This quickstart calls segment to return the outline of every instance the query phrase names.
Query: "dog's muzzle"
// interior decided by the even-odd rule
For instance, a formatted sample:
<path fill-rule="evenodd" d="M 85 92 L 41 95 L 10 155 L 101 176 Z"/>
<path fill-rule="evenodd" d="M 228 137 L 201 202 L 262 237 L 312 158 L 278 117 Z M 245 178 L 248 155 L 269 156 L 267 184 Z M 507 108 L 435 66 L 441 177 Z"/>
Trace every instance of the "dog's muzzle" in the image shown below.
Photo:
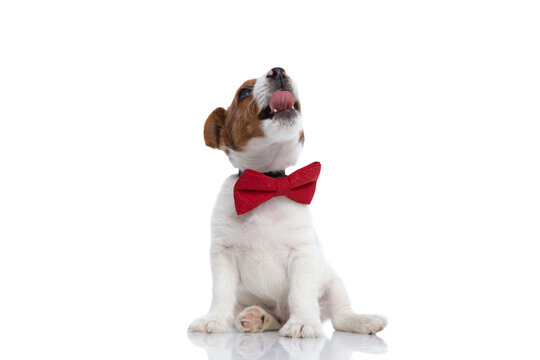
<path fill-rule="evenodd" d="M 268 91 L 271 95 L 267 106 L 263 108 L 259 115 L 260 120 L 272 119 L 275 116 L 280 119 L 289 119 L 296 114 L 298 107 L 298 103 L 294 96 L 291 82 L 284 69 L 279 67 L 275 67 L 268 72 L 266 78 L 267 82 L 265 85 Z"/>

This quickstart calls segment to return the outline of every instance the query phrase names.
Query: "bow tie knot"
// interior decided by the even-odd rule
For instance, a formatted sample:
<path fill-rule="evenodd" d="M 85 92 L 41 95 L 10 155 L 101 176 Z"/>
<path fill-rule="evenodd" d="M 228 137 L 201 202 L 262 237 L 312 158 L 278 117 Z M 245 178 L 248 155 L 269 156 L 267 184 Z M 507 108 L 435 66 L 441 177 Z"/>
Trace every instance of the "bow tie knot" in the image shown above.
<path fill-rule="evenodd" d="M 275 178 L 276 188 L 276 196 L 288 196 L 290 192 L 290 185 L 289 181 L 287 177 L 277 177 L 279 178 Z"/>
<path fill-rule="evenodd" d="M 273 178 L 251 169 L 247 169 L 241 174 L 234 187 L 234 197 L 235 207 L 238 215 L 246 213 L 274 197 L 279 196 L 285 196 L 296 202 L 304 204 L 309 204 L 314 196 L 316 186 L 316 182 L 320 173 L 321 166 L 319 162 L 315 162 L 294 172 L 288 176 Z"/>

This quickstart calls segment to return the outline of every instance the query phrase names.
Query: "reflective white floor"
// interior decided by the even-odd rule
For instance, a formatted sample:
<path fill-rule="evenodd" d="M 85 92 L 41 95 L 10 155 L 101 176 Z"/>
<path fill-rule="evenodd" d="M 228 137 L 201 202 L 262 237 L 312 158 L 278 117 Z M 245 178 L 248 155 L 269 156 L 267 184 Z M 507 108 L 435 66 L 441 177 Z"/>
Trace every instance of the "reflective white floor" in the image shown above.
<path fill-rule="evenodd" d="M 350 359 L 353 353 L 382 354 L 387 351 L 387 345 L 381 338 L 375 335 L 363 335 L 340 332 L 334 332 L 330 339 L 325 338 L 311 339 L 295 339 L 279 337 L 277 332 L 256 333 L 252 334 L 234 332 L 236 333 L 212 334 L 188 334 L 190 341 L 196 346 L 204 348 L 208 355 L 209 360 L 248 360 L 259 359 L 263 360 L 278 359 L 335 360 L 345 360 Z"/>

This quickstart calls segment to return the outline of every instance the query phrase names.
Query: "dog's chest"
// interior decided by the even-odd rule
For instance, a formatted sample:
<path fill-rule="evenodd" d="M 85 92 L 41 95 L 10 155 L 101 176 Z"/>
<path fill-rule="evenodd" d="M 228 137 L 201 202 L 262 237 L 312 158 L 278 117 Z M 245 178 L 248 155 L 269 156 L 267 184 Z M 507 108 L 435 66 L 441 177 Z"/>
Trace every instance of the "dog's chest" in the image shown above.
<path fill-rule="evenodd" d="M 263 298 L 271 298 L 288 289 L 288 265 L 291 259 L 291 252 L 302 243 L 316 241 L 314 234 L 309 208 L 305 205 L 299 204 L 285 197 L 276 197 L 262 204 L 244 215 L 237 215 L 234 207 L 233 188 L 237 177 L 232 177 L 226 180 L 216 202 L 212 218 L 212 240 L 215 246 L 226 248 L 235 259 L 241 283 L 245 288 Z"/>
<path fill-rule="evenodd" d="M 288 247 L 296 245 L 297 241 L 305 241 L 313 236 L 313 229 L 311 215 L 308 206 L 297 203 L 283 196 L 273 198 L 247 213 L 243 215 L 237 215 L 234 206 L 233 189 L 237 176 L 232 176 L 226 180 L 217 199 L 212 218 L 212 227 L 213 237 L 227 241 L 227 245 L 243 250 L 255 251 L 259 249 L 263 251 L 281 251 Z"/>

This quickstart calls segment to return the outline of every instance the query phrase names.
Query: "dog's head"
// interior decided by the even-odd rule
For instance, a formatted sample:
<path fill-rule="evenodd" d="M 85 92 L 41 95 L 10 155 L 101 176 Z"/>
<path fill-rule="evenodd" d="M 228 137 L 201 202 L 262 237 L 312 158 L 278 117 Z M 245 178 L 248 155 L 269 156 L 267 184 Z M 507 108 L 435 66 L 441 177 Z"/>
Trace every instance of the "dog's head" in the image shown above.
<path fill-rule="evenodd" d="M 303 146 L 304 136 L 302 128 L 302 120 L 300 104 L 296 87 L 292 80 L 284 69 L 276 67 L 272 69 L 261 77 L 244 82 L 236 92 L 234 99 L 228 109 L 220 108 L 215 109 L 207 119 L 204 128 L 204 138 L 207 146 L 225 151 L 233 165 L 243 170 L 248 168 L 262 172 L 283 170 L 297 161 Z"/>

